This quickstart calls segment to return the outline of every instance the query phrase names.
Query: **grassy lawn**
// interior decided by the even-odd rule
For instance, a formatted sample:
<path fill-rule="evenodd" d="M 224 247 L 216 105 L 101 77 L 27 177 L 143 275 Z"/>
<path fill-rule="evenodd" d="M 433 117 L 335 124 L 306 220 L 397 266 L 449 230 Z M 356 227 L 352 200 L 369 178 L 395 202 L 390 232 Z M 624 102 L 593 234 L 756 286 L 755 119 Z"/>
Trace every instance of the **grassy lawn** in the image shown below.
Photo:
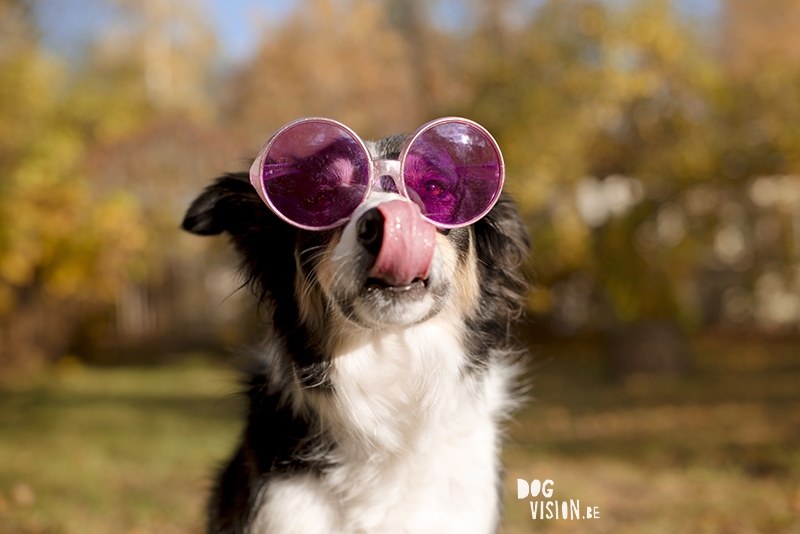
<path fill-rule="evenodd" d="M 757 342 L 726 343 L 708 338 L 696 342 L 695 369 L 681 380 L 654 380 L 636 376 L 618 385 L 603 380 L 595 349 L 590 346 L 539 347 L 539 359 L 551 361 L 537 369 L 533 400 L 510 425 L 506 456 L 506 534 L 530 532 L 621 533 L 800 533 L 800 347 L 790 344 L 763 346 Z M 35 378 L 0 384 L 0 533 L 108 533 L 141 534 L 202 533 L 203 504 L 213 470 L 232 449 L 239 433 L 241 406 L 235 396 L 235 375 L 224 367 L 200 359 L 158 368 L 91 368 L 68 362 Z M 553 481 L 552 501 L 580 501 L 581 512 L 596 507 L 600 517 L 592 520 L 531 519 L 530 498 L 517 500 L 516 479 Z"/>
<path fill-rule="evenodd" d="M 510 430 L 511 442 L 506 449 L 506 513 L 509 519 L 504 534 L 531 532 L 560 533 L 720 533 L 800 533 L 800 345 L 774 343 L 767 348 L 759 341 L 733 343 L 707 338 L 695 342 L 695 361 L 691 374 L 681 380 L 632 378 L 616 385 L 603 380 L 595 349 L 588 347 L 540 351 L 541 357 L 552 357 L 552 364 L 542 367 L 534 389 L 536 400 L 522 413 Z M 597 507 L 600 519 L 572 520 L 556 519 L 532 520 L 529 499 L 517 499 L 516 480 L 554 480 L 552 500 L 579 500 L 582 516 L 588 506 Z"/>
<path fill-rule="evenodd" d="M 232 394 L 235 389 L 234 375 L 224 368 L 196 361 L 162 368 L 86 368 L 71 364 L 58 367 L 52 374 L 20 385 L 5 385 L 0 392 L 0 533 L 116 534 L 175 533 L 203 532 L 202 508 L 212 471 L 232 448 L 238 436 L 240 406 Z"/>

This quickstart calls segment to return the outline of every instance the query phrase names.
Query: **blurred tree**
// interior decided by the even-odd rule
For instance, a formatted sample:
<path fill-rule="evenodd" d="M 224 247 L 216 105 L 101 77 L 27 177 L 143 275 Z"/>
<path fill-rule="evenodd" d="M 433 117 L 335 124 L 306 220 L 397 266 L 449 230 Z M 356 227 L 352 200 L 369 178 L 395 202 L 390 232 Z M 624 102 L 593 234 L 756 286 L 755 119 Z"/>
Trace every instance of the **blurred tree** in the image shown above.
<path fill-rule="evenodd" d="M 286 21 L 265 28 L 257 55 L 231 76 L 215 67 L 216 41 L 208 23 L 186 0 L 107 0 L 126 15 L 92 41 L 79 61 L 70 64 L 41 48 L 30 0 L 0 0 L 0 295 L 0 364 L 51 358 L 61 354 L 77 324 L 93 313 L 123 339 L 213 328 L 186 327 L 193 320 L 207 324 L 215 307 L 234 287 L 209 283 L 198 264 L 202 245 L 174 231 L 190 196 L 220 172 L 247 168 L 248 159 L 277 127 L 301 116 L 320 115 L 342 120 L 368 139 L 410 130 L 437 116 L 460 114 L 479 120 L 498 138 L 506 159 L 509 186 L 532 230 L 537 287 L 530 305 L 560 335 L 604 331 L 623 358 L 619 372 L 636 372 L 635 353 L 658 351 L 640 341 L 654 338 L 673 355 L 684 351 L 675 323 L 687 328 L 724 323 L 777 332 L 796 332 L 800 321 L 800 95 L 795 25 L 797 6 L 788 0 L 772 0 L 754 7 L 738 0 L 725 1 L 717 54 L 702 35 L 665 0 L 613 3 L 587 0 L 431 2 L 416 0 L 304 0 Z M 456 7 L 469 12 L 457 25 L 441 19 Z M 649 365 L 681 369 L 669 355 L 655 357 Z M 223 260 L 204 257 L 221 274 Z M 201 303 L 201 285 L 214 294 Z"/>
<path fill-rule="evenodd" d="M 631 248 L 623 246 L 615 252 L 633 252 L 633 256 L 612 265 L 599 264 L 605 255 L 600 248 L 605 234 L 620 231 L 631 235 L 637 221 L 606 228 L 607 217 L 598 218 L 586 213 L 586 202 L 580 203 L 581 194 L 601 210 L 606 197 L 602 188 L 594 192 L 604 198 L 592 199 L 591 188 L 579 187 L 587 176 L 635 175 L 651 195 L 677 189 L 671 161 L 661 161 L 660 153 L 675 154 L 682 146 L 697 147 L 684 129 L 686 108 L 702 95 L 703 87 L 694 87 L 713 74 L 702 71 L 712 67 L 696 60 L 690 34 L 680 26 L 666 3 L 652 3 L 626 18 L 594 2 L 548 2 L 523 27 L 505 29 L 498 44 L 493 44 L 496 22 L 478 33 L 470 56 L 473 67 L 479 72 L 471 112 L 496 131 L 507 156 L 510 178 L 509 185 L 536 230 L 537 266 L 543 282 L 548 285 L 580 268 L 630 281 L 631 272 L 645 274 L 647 270 Z M 639 316 L 643 312 L 624 308 L 624 295 L 617 296 L 621 318 Z M 620 190 L 634 195 L 637 184 L 617 180 Z M 634 205 L 619 208 L 629 211 Z"/>
<path fill-rule="evenodd" d="M 466 110 L 496 132 L 508 160 L 509 186 L 532 225 L 535 265 L 541 290 L 532 305 L 552 318 L 556 329 L 569 335 L 587 327 L 612 331 L 613 351 L 622 357 L 618 370 L 682 369 L 685 350 L 678 341 L 672 354 L 638 367 L 629 360 L 644 362 L 648 346 L 628 341 L 647 338 L 636 325 L 650 331 L 661 323 L 663 337 L 674 331 L 671 320 L 693 327 L 702 322 L 701 288 L 708 273 L 729 269 L 707 254 L 718 234 L 721 215 L 713 208 L 699 218 L 688 214 L 686 204 L 702 183 L 716 204 L 725 189 L 743 190 L 730 181 L 784 169 L 797 147 L 795 97 L 791 92 L 780 104 L 758 97 L 764 80 L 746 83 L 731 79 L 669 2 L 643 1 L 615 11 L 596 1 L 547 1 L 525 22 L 494 14 L 478 27 L 465 64 L 474 74 L 474 99 Z M 772 88 L 790 92 L 797 82 L 786 75 L 774 81 Z M 781 138 L 786 139 L 783 149 L 776 146 Z"/>
<path fill-rule="evenodd" d="M 113 32 L 103 35 L 79 69 L 73 71 L 42 50 L 28 3 L 4 0 L 0 8 L 15 21 L 12 41 L 4 41 L 0 54 L 0 232 L 0 366 L 34 364 L 64 355 L 79 324 L 88 316 L 131 296 L 131 288 L 160 277 L 171 246 L 158 237 L 168 228 L 168 235 L 176 235 L 178 202 L 163 186 L 157 195 L 142 195 L 142 184 L 164 183 L 164 174 L 143 174 L 129 180 L 115 180 L 115 173 L 86 167 L 93 155 L 147 128 L 160 115 L 170 113 L 200 118 L 213 114 L 203 88 L 214 44 L 207 31 L 192 18 L 180 19 L 180 13 L 161 9 L 167 4 L 153 0 L 146 6 L 144 32 Z M 163 217 L 165 201 L 172 216 Z"/>
<path fill-rule="evenodd" d="M 77 115 L 94 133 L 94 141 L 87 152 L 84 169 L 98 191 L 124 190 L 139 199 L 148 245 L 139 257 L 134 276 L 130 276 L 115 295 L 114 313 L 95 322 L 112 324 L 111 333 L 95 326 L 81 334 L 81 349 L 88 358 L 114 359 L 148 345 L 151 357 L 158 358 L 170 350 L 178 351 L 207 343 L 218 330 L 209 327 L 210 316 L 235 289 L 228 284 L 202 301 L 198 286 L 203 287 L 210 266 L 222 270 L 197 242 L 176 229 L 192 195 L 225 171 L 236 170 L 247 155 L 245 141 L 217 123 L 217 104 L 211 97 L 218 81 L 213 74 L 217 40 L 192 3 L 174 0 L 149 0 L 143 3 L 112 0 L 124 11 L 133 31 L 104 33 L 87 58 L 85 71 L 77 78 L 74 93 L 81 107 Z M 116 118 L 95 122 L 100 113 Z M 189 331 L 195 331 L 194 339 L 188 339 Z"/>
<path fill-rule="evenodd" d="M 245 142 L 216 125 L 200 123 L 181 116 L 164 116 L 151 120 L 143 129 L 116 141 L 95 146 L 87 156 L 86 173 L 98 181 L 101 189 L 123 189 L 138 197 L 145 220 L 148 246 L 142 254 L 135 279 L 131 277 L 115 298 L 116 306 L 112 323 L 114 336 L 102 331 L 86 332 L 82 344 L 83 353 L 96 359 L 111 359 L 125 355 L 120 352 L 140 350 L 143 344 L 157 346 L 152 357 L 161 357 L 165 351 L 181 351 L 192 347 L 212 345 L 220 329 L 230 332 L 232 319 L 240 319 L 235 308 L 240 303 L 236 298 L 230 299 L 239 284 L 230 269 L 234 262 L 222 253 L 224 242 L 199 240 L 178 230 L 183 213 L 194 196 L 217 176 L 247 164 L 240 151 Z M 250 323 L 243 319 L 239 328 L 248 328 Z"/>
<path fill-rule="evenodd" d="M 745 0 L 725 0 L 723 14 L 722 33 L 720 41 L 720 51 L 723 58 L 738 76 L 745 77 L 753 76 L 762 71 L 766 63 L 783 62 L 796 67 L 800 64 L 800 38 L 796 29 L 800 26 L 800 4 L 794 0 L 763 0 L 759 2 L 752 2 Z"/>
<path fill-rule="evenodd" d="M 323 116 L 341 120 L 368 139 L 401 132 L 410 132 L 430 118 L 429 114 L 463 92 L 456 83 L 451 83 L 452 69 L 447 61 L 452 51 L 446 37 L 425 24 L 424 5 L 413 0 L 386 2 L 327 0 L 310 0 L 299 5 L 295 14 L 281 27 L 265 28 L 263 41 L 256 58 L 233 79 L 226 109 L 232 128 L 240 129 L 255 141 L 262 143 L 280 126 L 294 119 L 307 116 Z"/>
<path fill-rule="evenodd" d="M 0 58 L 0 231 L 0 365 L 33 364 L 62 354 L 80 317 L 94 304 L 112 299 L 116 288 L 124 278 L 130 261 L 145 243 L 136 200 L 122 191 L 100 196 L 94 192 L 79 169 L 86 151 L 87 137 L 81 124 L 72 117 L 69 99 L 65 98 L 66 82 L 63 67 L 40 51 L 34 34 L 19 43 L 16 54 Z"/>

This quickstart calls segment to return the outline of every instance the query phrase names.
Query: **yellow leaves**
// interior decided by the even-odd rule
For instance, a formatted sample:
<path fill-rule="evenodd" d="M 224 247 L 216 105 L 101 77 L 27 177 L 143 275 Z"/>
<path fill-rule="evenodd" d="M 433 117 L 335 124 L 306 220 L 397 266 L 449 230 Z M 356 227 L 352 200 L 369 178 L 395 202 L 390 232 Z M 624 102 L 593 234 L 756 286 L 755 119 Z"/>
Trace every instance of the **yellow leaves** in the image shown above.
<path fill-rule="evenodd" d="M 62 70 L 60 65 L 51 60 L 44 59 L 38 50 L 31 48 L 23 53 L 0 61 L 0 156 L 20 150 L 29 142 L 44 118 L 52 110 L 55 90 L 61 81 Z"/>
<path fill-rule="evenodd" d="M 544 287 L 535 287 L 528 292 L 526 305 L 529 311 L 535 314 L 543 315 L 550 312 L 552 304 L 551 300 L 552 300 L 550 291 Z"/>
<path fill-rule="evenodd" d="M 15 109 L 19 112 L 31 110 L 40 111 L 51 106 L 55 86 L 61 79 L 62 70 L 59 64 L 53 60 L 45 58 L 38 49 L 32 47 L 23 53 L 13 57 L 4 59 L 0 64 L 0 73 L 3 83 L 0 87 L 0 104 L 4 112 Z"/>
<path fill-rule="evenodd" d="M 53 252 L 53 266 L 46 280 L 46 289 L 55 295 L 106 300 L 112 299 L 117 289 L 128 277 L 127 268 L 132 259 L 142 252 L 146 241 L 145 224 L 141 217 L 137 202 L 128 195 L 121 194 L 97 203 L 88 193 L 79 202 L 80 214 L 68 232 L 52 240 Z"/>
<path fill-rule="evenodd" d="M 137 200 L 128 195 L 114 195 L 110 192 L 98 193 L 84 177 L 83 169 L 90 144 L 97 142 L 96 132 L 107 137 L 126 135 L 144 118 L 141 100 L 130 99 L 124 84 L 112 91 L 91 75 L 81 79 L 80 86 L 70 93 L 66 73 L 58 62 L 46 58 L 34 45 L 28 51 L 0 61 L 0 316 L 15 312 L 17 294 L 31 290 L 64 299 L 83 301 L 111 300 L 117 286 L 127 278 L 130 261 L 143 250 L 146 238 Z"/>
<path fill-rule="evenodd" d="M 667 63 L 673 63 L 688 53 L 687 43 L 688 32 L 679 26 L 680 22 L 677 17 L 674 6 L 663 0 L 652 0 L 646 2 L 642 2 L 634 12 L 629 29 L 631 37 L 645 48 L 653 52 L 661 59 Z"/>
<path fill-rule="evenodd" d="M 0 282 L 0 317 L 9 314 L 13 309 L 15 305 L 15 297 L 13 289 L 9 286 Z M 2 349 L 2 344 L 0 344 L 0 349 Z"/>
<path fill-rule="evenodd" d="M 579 15 L 578 20 L 579 28 L 585 35 L 593 37 L 600 36 L 604 31 L 606 24 L 606 16 L 603 10 L 597 6 L 593 6 L 589 5 Z"/>
<path fill-rule="evenodd" d="M 138 223 L 139 205 L 135 197 L 125 191 L 121 191 L 103 203 L 94 207 L 92 219 L 92 226 L 96 227 L 99 233 L 113 236 L 127 247 L 136 248 L 143 246 L 145 239 L 144 225 L 132 223 Z"/>
<path fill-rule="evenodd" d="M 568 269 L 577 269 L 585 259 L 590 244 L 589 237 L 589 229 L 571 204 L 560 203 L 555 205 L 552 222 L 554 227 L 559 254 L 563 263 Z"/>
<path fill-rule="evenodd" d="M 114 142 L 136 131 L 151 115 L 151 110 L 148 105 L 142 81 L 136 72 L 95 72 L 84 73 L 67 97 L 63 111 L 75 123 L 82 124 L 89 128 L 91 135 L 100 143 Z"/>
<path fill-rule="evenodd" d="M 13 174 L 13 178 L 17 186 L 25 190 L 34 190 L 52 187 L 62 180 L 65 173 L 74 168 L 81 160 L 84 154 L 84 143 L 73 129 L 62 127 L 57 125 L 50 128 L 44 129 L 31 143 L 26 152 L 25 157 Z"/>
<path fill-rule="evenodd" d="M 20 238 L 12 235 L 10 241 L 11 246 L 0 254 L 0 279 L 9 284 L 17 286 L 24 286 L 33 282 L 34 275 L 34 271 L 40 260 L 42 255 L 42 249 L 40 241 L 34 236 Z"/>
<path fill-rule="evenodd" d="M 226 163 L 200 164 L 198 160 L 226 152 L 221 138 L 241 155 L 257 148 L 280 125 L 301 116 L 320 115 L 342 120 L 367 139 L 411 130 L 437 115 L 461 114 L 487 125 L 503 149 L 508 171 L 507 186 L 533 228 L 537 270 L 546 285 L 575 269 L 593 270 L 618 277 L 602 287 L 614 298 L 619 295 L 622 317 L 635 316 L 642 297 L 625 293 L 650 266 L 628 267 L 638 260 L 633 233 L 681 188 L 705 178 L 754 172 L 754 161 L 766 174 L 795 172 L 800 158 L 800 86 L 791 63 L 768 62 L 746 83 L 734 79 L 666 0 L 614 3 L 573 0 L 548 0 L 527 12 L 517 4 L 483 0 L 470 4 L 472 22 L 450 32 L 426 20 L 424 2 L 376 2 L 369 0 L 305 0 L 285 21 L 267 28 L 258 55 L 229 84 L 228 100 L 205 91 L 214 44 L 209 28 L 180 1 L 160 14 L 142 14 L 131 4 L 131 14 L 141 17 L 141 29 L 105 35 L 88 54 L 76 76 L 40 52 L 32 40 L 16 54 L 0 55 L 0 314 L 9 312 L 15 289 L 35 282 L 60 297 L 110 300 L 124 282 L 156 283 L 162 266 L 182 254 L 172 247 L 182 239 L 172 234 L 184 196 L 200 182 L 239 163 L 225 154 Z M 649 203 L 617 226 L 589 229 L 576 210 L 573 186 L 589 174 L 602 180 L 616 174 L 648 180 Z M 657 263 L 681 262 L 690 255 L 676 246 Z M 224 120 L 202 133 L 196 125 L 216 113 Z M 530 307 L 546 310 L 546 295 Z M 731 160 L 737 173 L 725 171 Z"/>
<path fill-rule="evenodd" d="M 4 193 L 0 198 L 0 282 L 0 286 L 23 287 L 37 285 L 53 296 L 91 300 L 112 298 L 115 287 L 126 278 L 126 263 L 144 247 L 145 238 L 137 201 L 128 195 L 120 195 L 104 198 L 95 194 L 91 185 L 78 174 L 77 170 L 85 156 L 85 142 L 74 129 L 57 122 L 41 132 L 29 145 L 3 185 Z M 0 308 L 7 313 L 14 307 L 9 302 L 13 294 L 6 291 Z"/>
<path fill-rule="evenodd" d="M 137 201 L 124 194 L 104 200 L 94 198 L 87 184 L 79 180 L 65 180 L 37 190 L 29 187 L 16 189 L 6 200 L 12 200 L 2 209 L 8 223 L 3 233 L 3 245 L 0 249 L 0 280 L 17 287 L 23 287 L 34 283 L 34 275 L 46 291 L 58 297 L 68 296 L 83 299 L 110 299 L 119 283 L 126 278 L 126 267 L 131 258 L 142 251 L 147 240 Z"/>
<path fill-rule="evenodd" d="M 435 72 L 437 77 L 431 83 L 432 87 L 446 87 L 441 78 L 441 68 L 427 68 L 423 64 L 433 60 L 427 55 L 415 57 L 413 46 L 389 20 L 385 9 L 378 3 L 361 0 L 352 2 L 318 1 L 304 4 L 289 22 L 273 31 L 270 39 L 264 43 L 256 60 L 250 65 L 236 85 L 237 107 L 233 118 L 239 127 L 249 129 L 253 137 L 264 139 L 280 125 L 298 117 L 314 115 L 327 116 L 345 122 L 367 139 L 405 131 L 412 131 L 423 119 L 420 115 L 420 72 Z M 429 99 L 438 96 L 425 94 Z"/>
<path fill-rule="evenodd" d="M 137 200 L 131 195 L 121 192 L 92 209 L 89 225 L 93 230 L 96 247 L 104 252 L 97 256 L 94 262 L 92 271 L 98 284 L 97 290 L 104 299 L 112 298 L 120 286 L 131 274 L 130 270 L 132 260 L 142 255 L 148 240 L 147 231 L 148 225 L 144 220 Z"/>
<path fill-rule="evenodd" d="M 87 271 L 91 272 L 91 265 L 85 260 L 88 259 L 78 256 L 73 256 L 61 261 L 56 265 L 45 284 L 45 289 L 54 296 L 61 297 L 68 297 L 78 295 L 82 293 L 85 296 L 89 294 L 85 275 Z"/>

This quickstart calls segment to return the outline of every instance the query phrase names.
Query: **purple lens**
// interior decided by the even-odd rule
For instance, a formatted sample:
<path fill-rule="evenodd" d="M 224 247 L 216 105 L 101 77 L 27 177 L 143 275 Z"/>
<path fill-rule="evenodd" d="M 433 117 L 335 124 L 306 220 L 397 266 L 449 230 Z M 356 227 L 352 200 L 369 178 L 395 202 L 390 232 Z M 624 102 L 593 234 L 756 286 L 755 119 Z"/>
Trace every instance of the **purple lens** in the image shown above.
<path fill-rule="evenodd" d="M 288 220 L 302 226 L 317 228 L 334 226 L 349 217 L 363 199 L 369 183 L 369 164 L 367 156 L 359 143 L 350 133 L 338 126 L 321 121 L 308 121 L 291 126 L 277 135 L 267 151 L 262 169 L 262 178 L 265 192 L 275 210 Z"/>
<path fill-rule="evenodd" d="M 423 215 L 434 222 L 446 225 L 460 225 L 469 223 L 481 217 L 494 204 L 501 190 L 503 181 L 502 160 L 496 145 L 489 135 L 472 125 L 454 121 L 450 121 L 435 125 L 421 133 L 414 141 L 407 153 L 404 165 L 404 179 L 407 191 L 412 200 L 420 206 Z"/>

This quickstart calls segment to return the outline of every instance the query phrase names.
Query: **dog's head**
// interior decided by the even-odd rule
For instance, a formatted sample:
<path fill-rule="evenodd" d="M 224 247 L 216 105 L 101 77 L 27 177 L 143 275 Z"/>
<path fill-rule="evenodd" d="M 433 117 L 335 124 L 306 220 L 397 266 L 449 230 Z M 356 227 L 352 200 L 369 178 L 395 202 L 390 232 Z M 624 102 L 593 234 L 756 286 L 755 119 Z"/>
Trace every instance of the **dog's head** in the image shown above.
<path fill-rule="evenodd" d="M 510 200 L 503 195 L 491 211 L 471 226 L 443 231 L 421 217 L 418 206 L 399 194 L 391 179 L 381 180 L 344 226 L 322 231 L 302 230 L 283 221 L 259 197 L 246 174 L 231 174 L 220 178 L 197 198 L 187 212 L 182 227 L 193 233 L 207 235 L 229 232 L 242 256 L 246 272 L 261 298 L 274 306 L 274 323 L 284 334 L 303 325 L 308 331 L 397 328 L 422 322 L 447 313 L 466 321 L 495 323 L 500 335 L 505 335 L 509 321 L 520 313 L 525 283 L 519 268 L 528 250 L 528 235 Z M 397 159 L 406 136 L 393 136 L 368 145 L 374 159 Z"/>

